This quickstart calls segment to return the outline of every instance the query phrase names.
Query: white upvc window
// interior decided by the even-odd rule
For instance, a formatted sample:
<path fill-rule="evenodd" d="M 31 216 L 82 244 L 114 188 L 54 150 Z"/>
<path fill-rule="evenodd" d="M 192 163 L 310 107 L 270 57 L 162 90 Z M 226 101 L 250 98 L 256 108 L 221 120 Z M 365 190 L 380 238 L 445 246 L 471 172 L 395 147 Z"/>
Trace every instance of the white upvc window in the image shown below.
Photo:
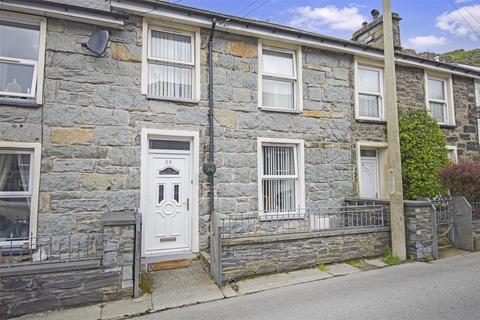
<path fill-rule="evenodd" d="M 455 120 L 453 108 L 451 77 L 443 77 L 432 75 L 426 73 L 425 79 L 426 83 L 426 103 L 429 114 L 441 125 L 455 125 Z"/>
<path fill-rule="evenodd" d="M 155 98 L 171 100 L 199 101 L 200 84 L 199 47 L 200 38 L 198 29 L 185 30 L 183 29 L 173 29 L 166 27 L 159 27 L 150 25 L 144 22 L 144 30 L 146 30 L 147 45 L 144 49 L 144 54 L 142 76 L 142 92 L 150 98 Z"/>
<path fill-rule="evenodd" d="M 44 66 L 45 44 L 45 36 L 46 22 L 44 18 L 33 17 L 25 15 L 9 13 L 0 13 L 0 98 L 9 99 L 27 99 L 34 100 L 38 103 L 42 103 L 43 70 Z"/>
<path fill-rule="evenodd" d="M 305 207 L 304 192 L 304 187 L 303 140 L 286 140 L 264 139 L 260 138 L 258 143 L 259 175 L 259 206 L 260 210 L 265 216 L 272 215 L 277 216 L 283 214 L 299 213 Z"/>
<path fill-rule="evenodd" d="M 458 158 L 457 147 L 455 146 L 447 146 L 448 155 L 447 155 L 449 160 L 453 162 L 451 163 L 457 164 L 458 162 Z"/>
<path fill-rule="evenodd" d="M 40 144 L 36 143 L 16 143 L 0 142 L 0 245 L 13 243 L 24 242 L 36 234 L 36 222 L 38 198 L 39 186 L 40 164 Z"/>
<path fill-rule="evenodd" d="M 356 105 L 356 119 L 375 120 L 385 120 L 384 111 L 384 91 L 383 68 L 371 66 L 356 63 L 356 77 L 355 81 Z"/>
<path fill-rule="evenodd" d="M 301 51 L 300 47 L 287 49 L 271 46 L 266 46 L 261 39 L 258 43 L 259 49 L 259 94 L 258 98 L 259 102 L 259 107 L 270 110 L 285 111 L 302 111 L 301 81 Z"/>

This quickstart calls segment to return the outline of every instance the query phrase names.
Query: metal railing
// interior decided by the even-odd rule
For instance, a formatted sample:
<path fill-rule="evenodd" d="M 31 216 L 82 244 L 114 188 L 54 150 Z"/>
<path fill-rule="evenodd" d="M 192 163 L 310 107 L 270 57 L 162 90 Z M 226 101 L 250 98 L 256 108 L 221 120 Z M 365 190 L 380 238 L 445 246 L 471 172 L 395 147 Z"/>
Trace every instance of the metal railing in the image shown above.
<path fill-rule="evenodd" d="M 220 216 L 219 224 L 221 231 L 222 239 L 258 236 L 297 233 L 330 230 L 352 229 L 376 227 L 381 227 L 385 226 L 385 211 L 383 205 L 359 205 L 357 206 L 315 207 L 304 209 L 298 209 L 292 212 L 281 212 L 255 211 L 244 213 L 236 213 Z"/>
<path fill-rule="evenodd" d="M 452 202 L 451 198 L 437 197 L 431 200 L 432 206 L 436 213 L 436 226 L 438 242 L 438 247 L 440 248 L 449 247 L 453 245 L 454 241 L 453 216 Z"/>
<path fill-rule="evenodd" d="M 57 262 L 66 262 L 90 259 L 98 258 L 102 256 L 103 250 L 102 244 L 103 240 L 102 235 L 68 235 L 66 236 L 32 236 L 28 239 L 24 238 L 14 238 L 0 239 L 0 265 L 25 264 Z"/>
<path fill-rule="evenodd" d="M 472 207 L 472 218 L 476 220 L 480 220 L 480 202 L 473 202 L 471 203 L 470 203 Z"/>

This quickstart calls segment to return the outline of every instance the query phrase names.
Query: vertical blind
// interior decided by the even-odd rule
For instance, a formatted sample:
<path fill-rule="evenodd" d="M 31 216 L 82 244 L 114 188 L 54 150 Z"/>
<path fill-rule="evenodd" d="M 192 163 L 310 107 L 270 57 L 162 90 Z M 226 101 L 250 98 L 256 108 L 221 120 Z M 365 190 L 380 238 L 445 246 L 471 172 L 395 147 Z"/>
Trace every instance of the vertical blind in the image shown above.
<path fill-rule="evenodd" d="M 368 69 L 359 67 L 358 70 L 359 112 L 359 115 L 364 117 L 379 118 L 380 116 L 380 107 L 382 102 L 381 89 L 381 76 L 380 71 L 376 70 Z"/>
<path fill-rule="evenodd" d="M 295 160 L 295 147 L 291 146 L 262 146 L 263 158 L 263 174 L 262 181 L 263 203 L 265 212 L 270 213 L 283 213 L 294 212 L 296 205 L 297 170 Z"/>
<path fill-rule="evenodd" d="M 436 79 L 428 78 L 428 88 L 429 104 L 430 114 L 440 123 L 447 123 L 447 109 L 445 89 L 445 81 Z"/>
<path fill-rule="evenodd" d="M 153 96 L 184 99 L 193 99 L 193 88 L 194 68 L 192 52 L 192 36 L 161 31 L 151 30 L 150 49 L 149 78 L 149 95 Z"/>
<path fill-rule="evenodd" d="M 262 106 L 286 109 L 294 109 L 295 73 L 294 62 L 295 64 L 294 54 L 269 50 L 263 50 L 262 60 L 263 62 L 263 72 L 264 74 L 262 84 L 263 88 L 262 93 Z"/>

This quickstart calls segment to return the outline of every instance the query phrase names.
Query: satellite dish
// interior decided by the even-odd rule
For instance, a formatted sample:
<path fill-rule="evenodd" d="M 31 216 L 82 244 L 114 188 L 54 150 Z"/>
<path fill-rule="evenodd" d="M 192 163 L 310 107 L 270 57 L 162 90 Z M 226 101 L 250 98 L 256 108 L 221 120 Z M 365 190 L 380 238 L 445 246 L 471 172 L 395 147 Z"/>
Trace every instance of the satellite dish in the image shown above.
<path fill-rule="evenodd" d="M 105 51 L 107 47 L 109 38 L 109 32 L 106 30 L 101 30 L 93 35 L 87 43 L 83 43 L 82 46 L 93 52 L 96 56 L 98 56 L 102 55 Z"/>

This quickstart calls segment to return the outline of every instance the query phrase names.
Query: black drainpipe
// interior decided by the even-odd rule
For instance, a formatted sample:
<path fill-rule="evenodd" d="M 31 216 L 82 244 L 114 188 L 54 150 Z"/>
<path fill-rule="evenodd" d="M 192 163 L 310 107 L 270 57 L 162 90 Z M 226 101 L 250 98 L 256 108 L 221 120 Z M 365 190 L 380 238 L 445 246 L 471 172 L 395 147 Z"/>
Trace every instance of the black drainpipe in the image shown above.
<path fill-rule="evenodd" d="M 213 114 L 214 108 L 213 85 L 213 68 L 212 47 L 212 43 L 215 29 L 216 25 L 216 18 L 212 18 L 212 24 L 208 40 L 208 95 L 209 111 L 208 115 L 209 121 L 209 133 L 210 137 L 209 148 L 209 163 L 206 169 L 204 167 L 204 171 L 209 177 L 210 192 L 209 205 L 210 217 L 213 218 L 214 210 L 214 189 L 214 174 L 216 170 L 214 163 L 215 158 L 214 157 L 214 123 Z"/>

